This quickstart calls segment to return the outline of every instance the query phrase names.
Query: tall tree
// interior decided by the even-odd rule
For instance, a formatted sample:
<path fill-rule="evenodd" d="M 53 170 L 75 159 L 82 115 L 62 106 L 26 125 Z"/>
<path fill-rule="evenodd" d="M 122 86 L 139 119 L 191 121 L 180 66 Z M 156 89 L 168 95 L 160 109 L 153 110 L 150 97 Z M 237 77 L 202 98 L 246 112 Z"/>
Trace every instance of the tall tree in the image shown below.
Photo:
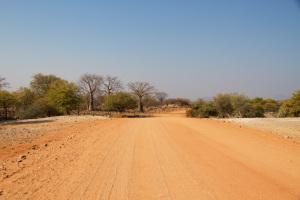
<path fill-rule="evenodd" d="M 138 108 L 140 112 L 144 112 L 143 101 L 143 99 L 145 96 L 153 94 L 153 93 L 155 90 L 155 89 L 150 83 L 146 82 L 130 82 L 128 85 L 128 87 L 132 92 L 134 94 L 138 97 Z"/>
<path fill-rule="evenodd" d="M 80 83 L 80 87 L 84 93 L 88 94 L 89 98 L 89 104 L 88 108 L 91 112 L 92 111 L 94 110 L 94 106 L 95 96 L 97 92 L 100 92 L 101 85 L 103 84 L 103 77 L 95 74 L 85 74 L 81 76 L 79 83 Z"/>
<path fill-rule="evenodd" d="M 36 99 L 36 97 L 34 93 L 31 89 L 25 87 L 21 87 L 17 92 L 16 90 L 15 95 L 18 101 L 18 108 L 23 111 L 27 109 L 29 106 L 33 104 Z"/>
<path fill-rule="evenodd" d="M 121 81 L 117 78 L 119 77 L 106 76 L 104 79 L 103 85 L 105 94 L 109 96 L 116 93 L 116 92 L 120 92 L 123 89 Z"/>
<path fill-rule="evenodd" d="M 167 98 L 168 94 L 164 92 L 157 92 L 155 95 L 156 97 L 159 101 L 161 105 L 162 105 L 166 98 Z"/>
<path fill-rule="evenodd" d="M 299 90 L 295 92 L 294 92 L 292 97 L 289 99 L 285 101 L 284 101 L 279 110 L 279 116 L 282 117 L 300 117 L 300 90 Z"/>
<path fill-rule="evenodd" d="M 79 89 L 75 84 L 67 82 L 68 81 L 58 81 L 53 84 L 52 85 L 47 94 L 47 98 L 48 97 L 50 102 L 55 105 L 59 111 L 63 113 L 70 114 L 71 111 L 77 109 L 79 105 L 80 101 Z"/>
<path fill-rule="evenodd" d="M 15 96 L 10 93 L 6 91 L 0 91 L 0 106 L 4 111 L 4 115 L 5 115 L 4 117 L 6 121 L 8 118 L 8 114 L 9 108 L 10 108 L 16 105 L 17 100 L 16 100 Z"/>
<path fill-rule="evenodd" d="M 0 76 L 0 91 L 7 87 L 8 85 L 8 83 L 7 83 L 5 78 Z"/>
<path fill-rule="evenodd" d="M 33 91 L 37 96 L 41 97 L 45 95 L 48 91 L 49 90 L 51 85 L 56 81 L 58 81 L 62 80 L 62 79 L 53 75 L 45 75 L 40 73 L 33 76 L 33 79 L 30 84 Z"/>

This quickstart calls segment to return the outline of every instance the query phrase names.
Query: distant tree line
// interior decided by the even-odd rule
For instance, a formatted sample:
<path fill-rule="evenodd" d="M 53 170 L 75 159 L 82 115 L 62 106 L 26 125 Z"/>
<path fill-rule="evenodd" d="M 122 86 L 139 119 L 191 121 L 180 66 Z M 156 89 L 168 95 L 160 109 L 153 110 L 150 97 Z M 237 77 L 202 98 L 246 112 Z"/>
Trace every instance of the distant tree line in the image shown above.
<path fill-rule="evenodd" d="M 77 83 L 68 81 L 54 75 L 34 74 L 29 87 L 24 87 L 20 88 L 16 91 L 10 92 L 7 90 L 9 86 L 5 78 L 0 77 L 0 119 L 4 120 L 11 119 L 20 119 L 35 118 L 69 114 L 79 114 L 83 112 L 103 111 L 110 112 L 123 112 L 127 111 L 144 112 L 145 107 L 158 106 L 162 106 L 165 102 L 167 97 L 166 93 L 158 91 L 149 82 L 131 82 L 124 86 L 118 77 L 110 76 L 102 76 L 95 74 L 85 74 L 80 77 Z"/>
<path fill-rule="evenodd" d="M 85 74 L 81 76 L 77 82 L 70 82 L 54 75 L 39 74 L 34 75 L 30 83 L 29 87 L 23 87 L 11 92 L 7 90 L 9 88 L 9 84 L 4 77 L 0 77 L 0 120 L 15 119 L 21 119 L 45 117 L 60 115 L 79 114 L 92 114 L 99 111 L 110 112 L 143 112 L 150 109 L 180 107 L 188 108 L 187 116 L 192 117 L 218 117 L 222 118 L 229 117 L 262 117 L 266 116 L 287 117 L 300 117 L 300 91 L 296 91 L 290 99 L 283 101 L 279 101 L 272 99 L 252 98 L 239 94 L 218 94 L 211 101 L 199 100 L 193 103 L 189 99 L 181 98 L 168 98 L 167 93 L 158 91 L 149 82 L 130 82 L 125 86 L 118 77 L 110 76 L 102 76 L 95 74 Z"/>
<path fill-rule="evenodd" d="M 192 108 L 187 111 L 187 116 L 192 117 L 208 118 L 209 117 L 217 117 L 221 118 L 234 117 L 248 118 L 259 117 L 271 116 L 276 117 L 300 117 L 300 91 L 296 91 L 290 99 L 283 101 L 278 101 L 270 98 L 266 99 L 260 98 L 250 98 L 245 95 L 239 94 L 219 94 L 214 97 L 213 100 L 207 101 L 200 99 L 192 104 Z"/>

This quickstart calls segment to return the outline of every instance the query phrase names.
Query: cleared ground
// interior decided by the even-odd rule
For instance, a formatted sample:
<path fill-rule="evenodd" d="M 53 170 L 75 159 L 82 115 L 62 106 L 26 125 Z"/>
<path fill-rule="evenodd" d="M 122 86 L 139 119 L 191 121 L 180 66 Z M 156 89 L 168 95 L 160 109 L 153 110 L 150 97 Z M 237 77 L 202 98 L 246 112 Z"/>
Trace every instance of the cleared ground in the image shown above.
<path fill-rule="evenodd" d="M 10 145 L 0 148 L 0 199 L 114 199 L 118 200 L 127 199 L 139 200 L 146 199 L 181 199 L 185 200 L 216 199 L 300 199 L 300 150 L 299 139 L 285 139 L 276 135 L 242 127 L 229 123 L 213 120 L 188 119 L 179 114 L 171 115 L 140 119 L 84 120 L 75 122 L 70 125 L 61 127 L 57 129 L 46 129 L 42 136 L 36 135 L 29 141 L 20 144 L 12 139 Z M 31 129 L 38 124 L 21 124 L 17 125 L 1 125 L 1 133 L 11 126 Z M 51 127 L 55 127 L 57 122 L 43 122 Z"/>
<path fill-rule="evenodd" d="M 296 138 L 300 139 L 300 118 L 232 118 L 230 119 L 225 119 L 222 121 L 226 121 L 236 123 L 240 125 L 241 125 L 269 132 L 275 133 L 287 138 Z"/>

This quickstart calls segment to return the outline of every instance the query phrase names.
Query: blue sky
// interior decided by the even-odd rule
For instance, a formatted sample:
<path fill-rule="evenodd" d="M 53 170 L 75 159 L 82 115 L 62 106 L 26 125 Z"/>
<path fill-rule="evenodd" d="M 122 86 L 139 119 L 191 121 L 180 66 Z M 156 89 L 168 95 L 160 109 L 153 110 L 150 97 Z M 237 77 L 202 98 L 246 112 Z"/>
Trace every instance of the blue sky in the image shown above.
<path fill-rule="evenodd" d="M 295 90 L 300 88 L 300 4 L 295 0 L 254 0 L 250 1 L 242 0 L 215 1 L 207 0 L 190 0 L 114 1 L 38 0 L 19 1 L 3 0 L 0 4 L 0 75 L 6 77 L 11 84 L 12 89 L 28 84 L 33 74 L 40 72 L 54 74 L 72 81 L 78 80 L 79 76 L 84 73 L 95 73 L 103 75 L 109 74 L 119 76 L 125 83 L 129 81 L 148 81 L 154 84 L 158 89 L 166 91 L 173 97 L 180 96 L 194 99 L 200 97 L 209 97 L 220 92 L 242 92 L 251 96 L 274 97 L 288 96 Z"/>

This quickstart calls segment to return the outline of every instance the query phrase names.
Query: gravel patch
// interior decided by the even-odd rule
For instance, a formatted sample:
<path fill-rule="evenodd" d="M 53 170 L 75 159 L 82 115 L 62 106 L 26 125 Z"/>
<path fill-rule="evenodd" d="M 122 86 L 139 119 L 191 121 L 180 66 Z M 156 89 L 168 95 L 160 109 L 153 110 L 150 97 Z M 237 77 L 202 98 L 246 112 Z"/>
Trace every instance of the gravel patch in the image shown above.
<path fill-rule="evenodd" d="M 232 118 L 228 119 L 222 119 L 222 121 L 225 121 L 234 123 L 261 130 L 270 132 L 281 135 L 287 138 L 295 138 L 300 139 L 300 118 Z"/>
<path fill-rule="evenodd" d="M 39 137 L 54 131 L 60 130 L 60 129 L 72 126 L 77 123 L 88 120 L 103 120 L 108 118 L 101 116 L 95 116 L 85 115 L 83 116 L 62 116 L 43 118 L 37 119 L 19 120 L 15 120 L 3 122 L 0 123 L 0 148 L 6 148 L 10 146 L 14 143 L 22 144 L 26 143 L 31 142 L 33 138 Z"/>

